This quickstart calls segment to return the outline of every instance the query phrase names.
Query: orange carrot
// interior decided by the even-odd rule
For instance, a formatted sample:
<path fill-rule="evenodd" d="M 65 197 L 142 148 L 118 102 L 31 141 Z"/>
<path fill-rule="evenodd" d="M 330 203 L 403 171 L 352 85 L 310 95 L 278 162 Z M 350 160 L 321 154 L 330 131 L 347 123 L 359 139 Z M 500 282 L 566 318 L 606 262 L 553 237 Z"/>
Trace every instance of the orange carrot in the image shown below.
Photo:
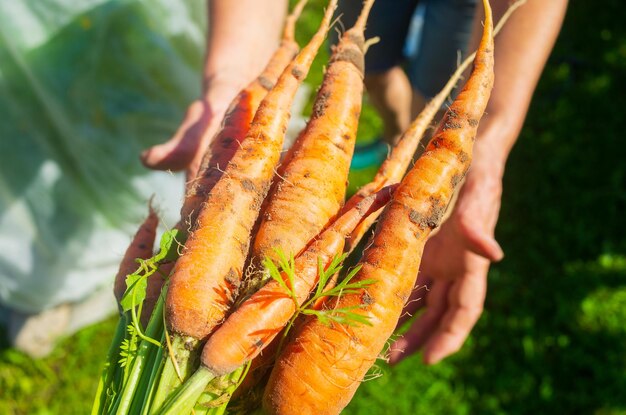
<path fill-rule="evenodd" d="M 245 137 L 238 144 L 238 148 L 204 202 L 189 236 L 183 254 L 177 261 L 171 276 L 165 304 L 165 310 L 168 329 L 173 334 L 171 354 L 166 360 L 155 396 L 155 407 L 159 408 L 173 389 L 189 375 L 200 344 L 223 320 L 236 297 L 249 247 L 252 228 L 258 218 L 260 207 L 267 193 L 279 158 L 290 113 L 290 107 L 298 87 L 306 76 L 313 60 L 328 31 L 337 0 L 331 0 L 319 29 L 309 42 L 282 72 L 275 85 L 262 100 Z"/>
<path fill-rule="evenodd" d="M 181 212 L 181 220 L 189 225 L 184 228 L 190 228 L 194 224 L 201 205 L 223 173 L 226 167 L 249 130 L 250 124 L 259 105 L 269 90 L 273 87 L 281 73 L 298 52 L 299 47 L 295 39 L 295 25 L 307 0 L 300 0 L 286 19 L 284 30 L 280 45 L 273 55 L 262 73 L 238 94 L 232 102 L 225 116 L 221 129 L 212 141 L 203 158 L 197 177 L 189 184 L 188 189 Z"/>
<path fill-rule="evenodd" d="M 474 52 L 461 63 L 438 94 L 431 99 L 405 132 L 401 136 L 397 144 L 392 148 L 390 153 L 379 169 L 372 181 L 364 186 L 347 201 L 343 208 L 342 212 L 357 204 L 364 198 L 376 192 L 383 187 L 393 183 L 398 183 L 404 175 L 428 127 L 463 74 L 474 60 L 476 53 Z M 346 252 L 351 252 L 359 242 L 378 217 L 380 212 L 369 217 L 360 224 L 346 243 Z M 524 0 L 516 0 L 501 18 L 494 30 L 493 35 L 497 35 L 512 13 L 526 1 Z"/>
<path fill-rule="evenodd" d="M 408 168 L 420 142 L 433 119 L 465 71 L 474 60 L 477 52 L 473 52 L 461 63 L 438 94 L 433 97 L 402 135 L 378 170 L 372 181 L 364 186 L 347 201 L 343 208 L 342 212 L 352 207 L 371 194 L 392 183 L 398 183 Z M 356 246 L 378 218 L 379 212 L 370 216 L 356 228 L 346 243 L 346 252 L 352 252 Z M 513 12 L 527 0 L 518 0 L 511 5 L 493 30 L 493 36 L 497 35 Z"/>
<path fill-rule="evenodd" d="M 410 164 L 420 142 L 433 119 L 456 84 L 461 75 L 473 60 L 471 56 L 461 64 L 441 91 L 433 97 L 400 138 L 380 167 L 372 181 L 364 186 L 345 203 L 344 210 L 358 203 L 365 197 L 377 191 L 384 186 L 393 183 L 397 183 L 401 180 Z M 346 251 L 351 252 L 376 220 L 379 215 L 372 215 L 367 221 L 362 222 L 352 235 L 346 247 Z"/>
<path fill-rule="evenodd" d="M 216 375 L 223 375 L 231 372 L 257 355 L 283 328 L 295 311 L 294 299 L 277 281 L 272 280 L 243 303 L 208 340 L 203 350 L 202 364 Z M 294 285 L 290 287 L 298 304 L 302 305 L 317 282 L 319 261 L 327 266 L 333 258 L 342 252 L 345 239 L 358 223 L 372 212 L 379 210 L 389 200 L 391 192 L 386 189 L 367 198 L 339 218 L 317 238 L 311 244 L 295 261 L 295 273 Z M 283 271 L 283 278 L 286 284 L 290 283 Z"/>
<path fill-rule="evenodd" d="M 289 116 L 289 109 L 298 87 L 306 75 L 329 27 L 337 0 L 331 0 L 319 30 L 280 76 L 275 86 L 262 101 L 247 134 L 219 180 L 214 186 L 197 218 L 197 227 L 188 238 L 183 255 L 178 259 L 171 277 L 166 303 L 166 312 L 169 329 L 177 335 L 190 337 L 197 340 L 204 339 L 224 318 L 240 282 L 244 261 L 248 253 L 250 232 L 258 216 L 260 206 L 267 193 L 278 160 Z"/>
<path fill-rule="evenodd" d="M 299 307 L 303 304 L 318 281 L 320 263 L 326 269 L 333 259 L 342 252 L 346 237 L 362 219 L 372 212 L 378 210 L 389 201 L 391 192 L 384 190 L 367 198 L 339 218 L 316 239 L 294 260 L 293 273 L 291 279 L 284 270 L 281 275 L 282 281 L 272 280 L 249 298 L 208 338 L 203 350 L 200 367 L 194 374 L 173 396 L 165 405 L 162 414 L 185 412 L 189 402 L 195 402 L 212 378 L 232 373 L 259 354 L 280 333 Z"/>
<path fill-rule="evenodd" d="M 269 414 L 337 414 L 347 405 L 367 371 L 375 361 L 394 329 L 414 285 L 424 244 L 432 229 L 437 227 L 454 190 L 469 167 L 478 123 L 487 104 L 493 83 L 493 34 L 491 10 L 487 0 L 482 0 L 486 11 L 483 35 L 474 63 L 474 69 L 465 86 L 447 112 L 425 152 L 401 183 L 379 221 L 373 240 L 360 261 L 362 267 L 353 280 L 374 279 L 375 283 L 362 290 L 328 301 L 327 308 L 360 306 L 357 312 L 368 318 L 372 326 L 348 326 L 337 324 L 326 326 L 313 319 L 307 319 L 284 349 L 275 365 L 266 388 L 263 404 Z"/>
<path fill-rule="evenodd" d="M 135 272 L 140 267 L 135 259 L 150 259 L 153 255 L 153 250 L 156 234 L 156 230 L 159 222 L 158 215 L 149 202 L 149 213 L 137 231 L 125 253 L 114 281 L 114 294 L 119 304 L 126 289 L 126 276 Z M 150 291 L 159 290 L 153 287 Z"/>
<path fill-rule="evenodd" d="M 126 277 L 131 274 L 135 273 L 139 268 L 138 259 L 146 260 L 152 257 L 157 228 L 159 221 L 158 216 L 152 205 L 152 201 L 149 202 L 149 213 L 145 220 L 137 231 L 125 253 L 114 281 L 114 294 L 119 305 L 126 290 Z M 146 294 L 141 309 L 140 321 L 145 328 L 150 317 L 155 304 L 160 294 L 164 281 L 163 275 L 168 275 L 173 264 L 170 263 L 166 264 L 159 264 L 159 271 L 147 279 Z"/>
<path fill-rule="evenodd" d="M 269 196 L 254 239 L 251 257 L 256 269 L 263 258 L 276 259 L 276 249 L 295 255 L 336 216 L 344 201 L 349 169 L 354 147 L 362 100 L 364 60 L 364 28 L 373 0 L 365 0 L 362 12 L 354 26 L 344 34 L 333 52 L 320 89 L 317 94 L 310 120 L 281 165 Z"/>
<path fill-rule="evenodd" d="M 244 378 L 239 386 L 233 394 L 232 399 L 239 399 L 244 397 L 251 408 L 256 405 L 255 401 L 260 400 L 260 397 L 257 398 L 258 391 L 254 389 L 261 383 L 266 376 L 266 374 L 272 367 L 280 344 L 279 340 L 280 336 L 277 336 L 274 340 L 265 347 L 261 353 L 251 360 L 250 366 Z M 334 288 L 339 277 L 339 273 L 336 273 L 327 281 L 324 292 Z M 321 310 L 327 297 L 323 296 L 314 301 L 309 308 L 315 310 Z M 379 209 L 371 212 L 358 223 L 355 229 L 360 228 L 362 223 L 373 216 L 377 217 L 381 210 Z M 378 192 L 387 191 L 387 199 L 391 197 L 397 186 L 398 185 L 390 185 L 384 190 Z M 303 322 L 304 315 L 294 321 L 294 327 L 299 327 Z M 350 236 L 348 236 L 345 241 L 346 246 L 350 240 Z M 367 199 L 373 197 L 370 195 L 359 202 L 360 203 Z M 347 213 L 344 211 L 341 217 Z M 351 235 L 356 232 L 352 230 Z"/>
<path fill-rule="evenodd" d="M 152 202 L 148 206 L 149 211 L 147 216 L 135 234 L 123 257 L 113 285 L 113 293 L 119 304 L 126 290 L 126 276 L 135 272 L 139 268 L 136 259 L 148 259 L 152 256 L 157 227 L 159 223 L 159 218 L 156 212 L 152 207 Z M 148 286 L 146 294 L 146 303 L 154 304 L 154 300 L 158 297 L 161 289 L 163 279 L 156 275 L 148 280 Z M 144 323 L 150 315 L 151 306 L 147 306 L 142 309 L 141 317 Z"/>

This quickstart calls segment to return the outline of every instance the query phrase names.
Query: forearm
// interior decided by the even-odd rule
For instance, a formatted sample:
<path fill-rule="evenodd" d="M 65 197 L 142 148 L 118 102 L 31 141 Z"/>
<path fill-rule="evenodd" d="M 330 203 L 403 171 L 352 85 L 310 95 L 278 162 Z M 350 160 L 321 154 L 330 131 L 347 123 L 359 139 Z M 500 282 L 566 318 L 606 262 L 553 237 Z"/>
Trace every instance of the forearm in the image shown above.
<path fill-rule="evenodd" d="M 499 178 L 503 173 L 506 160 L 521 130 L 533 94 L 540 76 L 560 30 L 567 5 L 567 0 L 529 0 L 515 12 L 497 37 L 495 44 L 495 82 L 490 101 L 479 130 L 474 161 L 475 168 L 487 168 Z M 509 0 L 493 0 L 494 17 L 499 18 L 506 10 L 509 4 Z"/>
<path fill-rule="evenodd" d="M 208 27 L 207 50 L 205 62 L 203 85 L 205 93 L 210 93 L 211 89 L 217 85 L 228 85 L 237 91 L 260 74 L 278 45 L 287 8 L 287 0 L 208 0 Z"/>

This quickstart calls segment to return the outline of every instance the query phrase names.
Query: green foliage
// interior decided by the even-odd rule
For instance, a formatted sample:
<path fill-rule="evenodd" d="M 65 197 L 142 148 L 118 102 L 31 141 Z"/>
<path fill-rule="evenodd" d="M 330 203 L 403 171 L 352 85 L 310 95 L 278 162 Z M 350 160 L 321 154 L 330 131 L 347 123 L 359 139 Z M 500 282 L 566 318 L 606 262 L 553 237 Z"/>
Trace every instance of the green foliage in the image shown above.
<path fill-rule="evenodd" d="M 314 302 L 323 297 L 334 297 L 339 298 L 343 295 L 359 292 L 375 282 L 375 280 L 367 279 L 354 283 L 350 281 L 362 267 L 358 266 L 353 269 L 347 276 L 334 287 L 324 290 L 321 279 L 315 294 L 305 305 L 301 311 L 302 314 L 316 316 L 322 324 L 329 325 L 333 323 L 341 324 L 349 326 L 368 325 L 372 325 L 368 317 L 354 311 L 361 309 L 365 306 L 361 304 L 355 306 L 343 307 L 334 307 L 327 309 L 316 310 L 310 307 Z M 336 273 L 340 273 L 341 267 L 337 266 L 332 273 L 326 271 L 326 276 L 325 280 L 327 281 Z M 347 256 L 343 255 L 342 261 Z"/>
<path fill-rule="evenodd" d="M 117 322 L 117 317 L 82 330 L 77 334 L 61 342 L 49 356 L 43 359 L 32 359 L 17 351 L 7 348 L 6 342 L 0 345 L 0 414 L 12 415 L 86 414 L 90 411 L 101 369 L 103 356 L 105 356 Z"/>
<path fill-rule="evenodd" d="M 292 254 L 288 259 L 283 251 L 278 249 L 275 251 L 279 258 L 279 263 L 280 271 L 269 257 L 267 257 L 261 262 L 265 268 L 269 273 L 270 277 L 280 285 L 291 297 L 297 309 L 301 306 L 297 300 L 296 293 L 290 288 L 294 286 L 295 276 L 295 261 Z M 282 272 L 287 278 L 287 282 L 283 277 Z"/>
<path fill-rule="evenodd" d="M 138 337 L 135 328 L 132 324 L 127 326 L 128 337 L 123 340 L 120 346 L 120 350 L 118 364 L 119 362 L 120 367 L 125 368 L 129 367 L 132 363 L 137 351 L 137 347 Z"/>
<path fill-rule="evenodd" d="M 361 309 L 365 306 L 360 304 L 355 306 L 326 308 L 319 310 L 310 308 L 315 302 L 324 297 L 334 298 L 339 298 L 343 295 L 357 293 L 376 282 L 374 279 L 366 279 L 353 283 L 352 280 L 361 268 L 360 265 L 353 268 L 336 286 L 328 288 L 327 285 L 331 278 L 342 270 L 341 265 L 348 255 L 346 254 L 335 257 L 326 270 L 324 270 L 321 261 L 318 264 L 320 279 L 314 295 L 304 306 L 300 312 L 305 315 L 313 315 L 317 317 L 322 324 L 329 325 L 333 323 L 341 324 L 349 326 L 366 325 L 372 325 L 368 317 L 354 311 Z"/>
<path fill-rule="evenodd" d="M 126 290 L 120 302 L 120 306 L 124 312 L 129 311 L 138 305 L 142 304 L 146 296 L 147 284 L 147 278 L 156 271 L 156 266 L 151 266 L 150 268 L 142 266 L 139 270 L 134 273 L 127 276 L 126 281 Z"/>
<path fill-rule="evenodd" d="M 312 315 L 317 317 L 322 324 L 329 326 L 333 323 L 349 326 L 367 325 L 371 326 L 371 324 L 368 317 L 354 312 L 354 311 L 362 308 L 361 304 L 356 306 L 334 308 L 326 310 L 304 309 L 300 312 L 305 315 Z"/>
<path fill-rule="evenodd" d="M 337 274 L 341 271 L 343 263 L 348 255 L 342 254 L 344 255 L 338 255 L 333 258 L 326 268 L 325 267 L 321 259 L 322 258 L 318 258 L 318 272 L 319 280 L 314 294 L 314 298 L 320 298 L 324 292 L 324 291 L 328 292 L 327 286 L 329 282 L 335 274 Z M 351 272 L 349 276 L 346 277 L 349 281 L 353 276 L 356 272 Z"/>
<path fill-rule="evenodd" d="M 130 311 L 136 307 L 140 307 L 146 296 L 147 283 L 147 279 L 157 272 L 159 263 L 174 260 L 179 257 L 179 247 L 184 242 L 185 234 L 177 229 L 171 229 L 163 234 L 161 238 L 159 252 L 153 257 L 147 260 L 137 259 L 140 266 L 134 273 L 127 276 L 126 281 L 127 288 L 120 302 L 123 312 Z"/>
<path fill-rule="evenodd" d="M 186 236 L 185 232 L 175 228 L 163 233 L 160 243 L 160 249 L 156 256 L 151 260 L 155 263 L 160 262 L 166 262 L 176 260 L 180 255 L 180 249 L 186 240 Z"/>
<path fill-rule="evenodd" d="M 335 307 L 327 309 L 314 309 L 313 304 L 325 297 L 333 297 L 338 298 L 343 295 L 358 292 L 376 281 L 368 279 L 356 282 L 351 281 L 361 267 L 354 267 L 335 287 L 326 287 L 333 277 L 341 272 L 343 262 L 346 258 L 347 254 L 336 255 L 325 268 L 321 258 L 318 261 L 318 276 L 319 280 L 312 296 L 301 305 L 293 289 L 295 277 L 295 261 L 292 255 L 289 259 L 281 250 L 277 249 L 276 253 L 279 258 L 279 268 L 274 264 L 271 259 L 267 257 L 263 260 L 263 264 L 272 279 L 278 283 L 290 296 L 294 303 L 296 310 L 283 333 L 283 340 L 285 339 L 295 320 L 300 314 L 316 316 L 324 324 L 328 325 L 334 323 L 352 326 L 363 324 L 370 325 L 368 317 L 356 312 L 362 305 L 347 307 Z M 283 274 L 288 278 L 286 282 Z"/>
<path fill-rule="evenodd" d="M 120 341 L 113 337 L 110 352 L 103 365 L 107 369 L 102 372 L 94 404 L 95 413 L 109 413 L 112 404 L 116 412 L 122 414 L 131 409 L 131 405 L 144 404 L 133 399 L 135 395 L 142 396 L 152 384 L 157 368 L 161 364 L 162 340 L 165 334 L 162 313 L 163 301 L 160 297 L 153 311 L 145 334 L 139 318 L 146 296 L 147 280 L 159 270 L 159 266 L 166 261 L 177 260 L 180 247 L 187 235 L 175 228 L 164 233 L 161 239 L 159 252 L 150 259 L 136 259 L 140 266 L 134 273 L 127 276 L 126 281 L 127 287 L 120 302 L 123 313 L 120 317 L 120 328 L 126 328 L 126 335 Z M 178 238 L 183 240 L 179 243 Z"/>

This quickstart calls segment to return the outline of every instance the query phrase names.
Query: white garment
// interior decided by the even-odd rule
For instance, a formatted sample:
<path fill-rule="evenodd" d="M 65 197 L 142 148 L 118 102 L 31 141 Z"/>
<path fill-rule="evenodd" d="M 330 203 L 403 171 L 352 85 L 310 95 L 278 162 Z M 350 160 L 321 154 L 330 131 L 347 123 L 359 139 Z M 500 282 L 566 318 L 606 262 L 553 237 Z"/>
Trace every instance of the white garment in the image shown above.
<path fill-rule="evenodd" d="M 147 201 L 154 193 L 165 226 L 176 224 L 183 188 L 183 176 L 162 172 L 150 172 L 138 162 L 141 150 L 168 138 L 179 124 L 187 104 L 197 97 L 200 85 L 204 43 L 204 3 L 191 0 L 110 1 L 96 0 L 22 0 L 0 2 L 0 304 L 28 313 L 35 313 L 62 303 L 80 301 L 104 285 L 109 290 L 123 252 L 147 211 Z"/>

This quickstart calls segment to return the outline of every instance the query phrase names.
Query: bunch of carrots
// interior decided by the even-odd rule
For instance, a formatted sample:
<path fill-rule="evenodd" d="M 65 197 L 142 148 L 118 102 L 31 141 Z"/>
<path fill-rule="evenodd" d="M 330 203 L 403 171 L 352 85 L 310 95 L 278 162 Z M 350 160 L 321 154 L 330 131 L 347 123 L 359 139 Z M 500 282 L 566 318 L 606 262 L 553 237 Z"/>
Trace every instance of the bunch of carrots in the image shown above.
<path fill-rule="evenodd" d="M 281 161 L 281 151 L 291 103 L 332 23 L 337 0 L 330 0 L 317 32 L 300 51 L 294 39 L 295 24 L 307 0 L 300 0 L 287 19 L 281 44 L 260 76 L 238 94 L 204 157 L 199 174 L 187 189 L 179 224 L 162 236 L 157 253 L 153 254 L 158 217 L 152 208 L 124 256 L 113 288 L 122 314 L 100 378 L 92 414 L 220 414 L 227 413 L 337 414 L 346 406 L 393 331 L 415 282 L 425 241 L 439 224 L 455 190 L 470 165 L 474 138 L 493 85 L 493 26 L 488 0 L 483 0 L 485 10 L 484 33 L 474 61 L 471 55 L 401 137 L 371 182 L 345 202 L 347 177 L 355 144 L 363 93 L 364 56 L 369 44 L 363 33 L 374 0 L 365 0 L 359 18 L 334 47 L 307 126 Z M 405 176 L 422 136 L 471 61 L 475 65 L 465 85 L 449 109 L 422 155 Z M 342 262 L 378 218 L 375 232 L 357 267 L 342 271 Z"/>

